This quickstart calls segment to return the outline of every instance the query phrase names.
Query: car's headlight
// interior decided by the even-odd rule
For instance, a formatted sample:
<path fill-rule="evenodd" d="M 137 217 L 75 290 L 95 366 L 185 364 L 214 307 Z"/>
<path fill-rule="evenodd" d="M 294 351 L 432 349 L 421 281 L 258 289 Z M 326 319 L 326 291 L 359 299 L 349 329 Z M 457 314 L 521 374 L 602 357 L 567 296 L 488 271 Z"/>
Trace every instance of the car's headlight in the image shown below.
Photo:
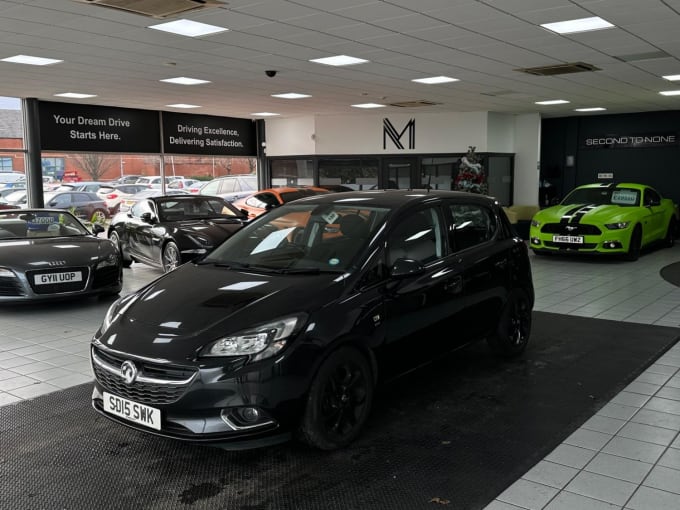
<path fill-rule="evenodd" d="M 534 227 L 539 227 L 541 224 L 541 222 L 537 220 L 533 219 L 531 221 L 531 226 Z"/>
<path fill-rule="evenodd" d="M 15 277 L 15 273 L 11 270 L 7 268 L 0 267 L 0 277 L 6 277 L 11 278 Z"/>
<path fill-rule="evenodd" d="M 100 328 L 100 332 L 102 333 L 106 332 L 113 322 L 119 317 L 137 300 L 137 294 L 129 294 L 118 299 L 110 306 L 105 315 L 104 319 Z"/>
<path fill-rule="evenodd" d="M 274 355 L 284 347 L 288 339 L 300 330 L 306 320 L 306 315 L 296 315 L 265 323 L 250 329 L 244 330 L 219 339 L 209 344 L 202 350 L 201 355 L 208 357 L 236 356 L 253 355 L 255 360 L 263 359 Z"/>
<path fill-rule="evenodd" d="M 97 263 L 97 267 L 100 268 L 113 266 L 117 266 L 119 262 L 119 255 L 117 251 L 115 251 L 100 259 Z"/>
<path fill-rule="evenodd" d="M 611 230 L 625 229 L 629 226 L 630 222 L 617 222 L 615 223 L 605 224 L 606 227 Z"/>

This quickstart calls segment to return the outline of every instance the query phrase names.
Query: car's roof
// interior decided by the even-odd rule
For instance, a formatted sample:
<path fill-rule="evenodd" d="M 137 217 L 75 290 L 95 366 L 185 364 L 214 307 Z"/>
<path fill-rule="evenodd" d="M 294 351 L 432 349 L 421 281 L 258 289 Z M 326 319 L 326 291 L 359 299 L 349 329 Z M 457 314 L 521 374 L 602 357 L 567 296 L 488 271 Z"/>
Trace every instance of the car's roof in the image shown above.
<path fill-rule="evenodd" d="M 609 182 L 607 183 L 593 183 L 581 185 L 576 187 L 575 189 L 582 188 L 618 188 L 622 187 L 642 189 L 652 187 L 645 184 L 638 183 L 620 182 Z"/>
<path fill-rule="evenodd" d="M 368 206 L 383 207 L 393 209 L 414 204 L 443 199 L 465 199 L 489 204 L 497 202 L 495 198 L 484 195 L 459 191 L 418 189 L 404 190 L 388 189 L 384 190 L 369 190 L 319 194 L 301 198 L 300 201 L 328 204 L 334 203 L 349 204 L 364 204 Z"/>

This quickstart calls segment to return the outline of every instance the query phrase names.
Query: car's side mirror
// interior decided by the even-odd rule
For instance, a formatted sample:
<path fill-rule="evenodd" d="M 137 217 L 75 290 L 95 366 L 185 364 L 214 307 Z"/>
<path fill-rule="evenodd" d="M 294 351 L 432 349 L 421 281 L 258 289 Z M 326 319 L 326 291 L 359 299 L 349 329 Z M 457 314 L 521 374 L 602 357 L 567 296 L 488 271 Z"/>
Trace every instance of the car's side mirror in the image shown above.
<path fill-rule="evenodd" d="M 140 218 L 143 222 L 151 224 L 155 223 L 155 216 L 150 212 L 146 212 L 141 214 Z"/>
<path fill-rule="evenodd" d="M 391 276 L 394 278 L 405 278 L 423 273 L 425 269 L 423 264 L 419 261 L 413 260 L 414 259 L 399 258 L 394 263 L 391 270 Z"/>
<path fill-rule="evenodd" d="M 92 227 L 93 233 L 96 235 L 105 232 L 105 228 L 100 224 L 98 223 L 94 223 Z"/>

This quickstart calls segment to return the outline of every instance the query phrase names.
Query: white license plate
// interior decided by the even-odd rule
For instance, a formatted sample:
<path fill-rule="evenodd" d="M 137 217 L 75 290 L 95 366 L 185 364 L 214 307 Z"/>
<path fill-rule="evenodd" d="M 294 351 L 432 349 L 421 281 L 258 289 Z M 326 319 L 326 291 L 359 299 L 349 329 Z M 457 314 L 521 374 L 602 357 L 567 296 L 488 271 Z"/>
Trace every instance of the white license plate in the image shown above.
<path fill-rule="evenodd" d="M 103 410 L 109 413 L 150 428 L 161 430 L 161 410 L 128 400 L 124 398 L 105 392 L 103 394 Z"/>
<path fill-rule="evenodd" d="M 35 285 L 58 284 L 82 281 L 82 272 L 78 271 L 68 271 L 56 273 L 34 275 L 34 281 Z"/>
<path fill-rule="evenodd" d="M 576 236 L 558 235 L 554 235 L 552 241 L 558 243 L 581 244 L 583 244 L 584 240 L 583 236 Z"/>

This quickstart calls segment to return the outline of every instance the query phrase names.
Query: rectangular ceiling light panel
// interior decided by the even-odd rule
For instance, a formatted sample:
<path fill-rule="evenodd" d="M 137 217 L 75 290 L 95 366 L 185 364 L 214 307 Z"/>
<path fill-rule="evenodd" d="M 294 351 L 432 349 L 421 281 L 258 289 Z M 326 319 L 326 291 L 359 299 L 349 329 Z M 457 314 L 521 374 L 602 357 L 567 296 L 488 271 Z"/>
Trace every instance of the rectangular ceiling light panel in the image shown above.
<path fill-rule="evenodd" d="M 219 0 L 73 0 L 78 2 L 95 5 L 127 11 L 136 14 L 157 18 L 164 18 L 207 7 L 223 5 L 223 2 Z"/>

